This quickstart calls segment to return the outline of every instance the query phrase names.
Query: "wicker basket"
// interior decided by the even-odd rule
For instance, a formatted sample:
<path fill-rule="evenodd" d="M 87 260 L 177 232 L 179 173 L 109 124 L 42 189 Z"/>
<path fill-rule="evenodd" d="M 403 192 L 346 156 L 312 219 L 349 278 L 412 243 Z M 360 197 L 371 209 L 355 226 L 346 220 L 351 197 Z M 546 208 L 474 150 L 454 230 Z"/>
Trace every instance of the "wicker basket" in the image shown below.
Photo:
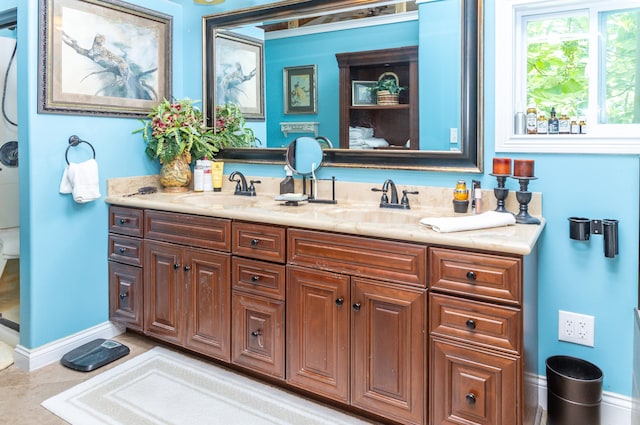
<path fill-rule="evenodd" d="M 392 94 L 386 90 L 378 90 L 377 93 L 377 105 L 395 105 L 399 103 L 399 98 L 398 94 Z M 399 86 L 399 79 L 396 73 L 390 72 L 386 72 L 379 75 L 378 81 L 392 76 L 395 80 L 397 85 Z"/>

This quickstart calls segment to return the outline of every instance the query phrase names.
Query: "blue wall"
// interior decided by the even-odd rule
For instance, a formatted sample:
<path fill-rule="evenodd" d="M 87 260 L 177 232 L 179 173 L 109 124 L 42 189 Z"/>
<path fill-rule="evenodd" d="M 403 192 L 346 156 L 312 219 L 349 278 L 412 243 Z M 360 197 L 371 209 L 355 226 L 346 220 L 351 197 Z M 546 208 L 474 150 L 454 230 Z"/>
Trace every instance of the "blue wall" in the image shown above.
<path fill-rule="evenodd" d="M 537 180 L 532 183 L 531 190 L 543 192 L 544 214 L 548 224 L 539 242 L 539 327 L 540 331 L 539 374 L 544 375 L 544 359 L 553 354 L 569 354 L 594 362 L 605 371 L 604 390 L 631 396 L 633 308 L 638 300 L 639 170 L 638 156 L 597 155 L 509 154 L 513 158 L 535 158 Z M 157 173 L 158 165 L 144 157 L 141 139 L 129 133 L 139 126 L 138 120 L 37 114 L 37 55 L 38 12 L 36 2 L 20 1 L 18 37 L 20 78 L 20 161 L 22 243 L 21 344 L 31 349 L 107 321 L 107 206 L 101 201 L 78 206 L 66 195 L 58 195 L 58 186 L 65 165 L 64 154 L 69 136 L 74 133 L 92 142 L 96 149 L 103 192 L 107 178 Z M 265 1 L 227 2 L 219 6 L 196 6 L 191 1 L 137 0 L 131 2 L 174 15 L 174 95 L 201 99 L 201 16 L 234 7 L 243 7 Z M 339 180 L 378 183 L 391 177 L 399 184 L 420 184 L 452 188 L 458 178 L 480 178 L 484 187 L 493 187 L 492 176 L 403 171 L 330 168 L 320 170 L 319 177 L 336 176 Z M 602 238 L 594 237 L 588 244 L 568 239 L 567 217 L 575 215 L 597 218 L 615 218 L 620 220 L 620 256 L 607 260 L 602 254 Z M 485 6 L 485 169 L 490 169 L 494 151 L 494 106 L 499 100 L 494 97 L 494 0 L 487 0 Z M 595 348 L 590 348 L 557 341 L 557 309 L 595 315 Z M 240 165 L 233 168 L 255 176 L 282 176 L 282 166 Z"/>

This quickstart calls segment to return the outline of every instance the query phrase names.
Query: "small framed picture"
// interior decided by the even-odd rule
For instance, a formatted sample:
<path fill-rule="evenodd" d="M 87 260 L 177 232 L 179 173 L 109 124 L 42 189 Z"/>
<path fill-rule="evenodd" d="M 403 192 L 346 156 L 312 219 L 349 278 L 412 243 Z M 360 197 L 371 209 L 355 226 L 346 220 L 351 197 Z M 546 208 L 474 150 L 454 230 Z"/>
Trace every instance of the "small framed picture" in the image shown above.
<path fill-rule="evenodd" d="M 317 77 L 317 72 L 316 65 L 305 65 L 307 66 L 287 67 L 284 68 L 284 114 L 317 114 L 317 89 L 316 85 Z"/>
<path fill-rule="evenodd" d="M 376 83 L 375 81 L 363 81 L 353 80 L 352 83 L 352 106 L 361 106 L 376 105 L 377 103 L 376 96 L 373 90 L 372 90 Z"/>

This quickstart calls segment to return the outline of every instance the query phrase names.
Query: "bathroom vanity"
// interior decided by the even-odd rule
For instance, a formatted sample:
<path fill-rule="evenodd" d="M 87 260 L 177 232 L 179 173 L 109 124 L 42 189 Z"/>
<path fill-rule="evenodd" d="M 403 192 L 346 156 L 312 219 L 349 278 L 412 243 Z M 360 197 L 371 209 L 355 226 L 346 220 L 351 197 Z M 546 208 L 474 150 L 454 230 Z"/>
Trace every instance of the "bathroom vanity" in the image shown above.
<path fill-rule="evenodd" d="M 294 208 L 274 201 L 273 196 L 242 197 L 213 193 L 163 194 L 127 197 L 109 192 L 109 288 L 111 320 L 156 339 L 198 353 L 283 386 L 376 420 L 406 424 L 475 424 L 528 425 L 539 421 L 537 393 L 537 266 L 536 243 L 544 225 L 522 225 L 455 233 L 438 233 L 417 224 L 421 214 L 450 214 L 450 190 L 432 193 L 420 187 L 423 194 L 408 211 L 381 211 L 373 194 L 367 194 L 372 202 L 350 199 L 336 205 L 302 204 Z M 440 194 L 448 193 L 448 202 L 428 208 Z"/>

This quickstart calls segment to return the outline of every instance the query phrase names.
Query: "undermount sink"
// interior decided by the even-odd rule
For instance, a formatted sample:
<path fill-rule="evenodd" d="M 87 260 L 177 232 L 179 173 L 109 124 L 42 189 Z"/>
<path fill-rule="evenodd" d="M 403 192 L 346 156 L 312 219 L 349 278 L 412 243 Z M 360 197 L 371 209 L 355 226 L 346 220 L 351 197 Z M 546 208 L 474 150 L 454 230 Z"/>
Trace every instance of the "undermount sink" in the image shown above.
<path fill-rule="evenodd" d="M 418 224 L 420 219 L 424 217 L 424 213 L 408 210 L 401 209 L 381 208 L 375 210 L 367 209 L 354 209 L 337 207 L 337 208 L 325 211 L 324 214 L 333 218 L 351 222 L 377 223 L 394 224 Z"/>
<path fill-rule="evenodd" d="M 210 208 L 223 209 L 254 206 L 259 202 L 256 197 L 240 196 L 224 193 L 226 194 L 207 192 L 208 193 L 201 192 L 203 193 L 191 193 L 180 198 L 180 202 L 183 202 L 188 205 L 204 207 L 210 209 Z"/>

